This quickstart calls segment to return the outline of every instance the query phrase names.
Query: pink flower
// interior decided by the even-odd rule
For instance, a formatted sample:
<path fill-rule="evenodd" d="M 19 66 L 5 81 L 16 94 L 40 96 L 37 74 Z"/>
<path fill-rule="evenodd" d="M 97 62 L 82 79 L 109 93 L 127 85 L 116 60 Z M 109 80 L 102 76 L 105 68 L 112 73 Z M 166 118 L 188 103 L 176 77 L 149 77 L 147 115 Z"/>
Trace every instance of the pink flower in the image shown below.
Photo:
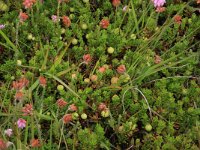
<path fill-rule="evenodd" d="M 52 15 L 51 18 L 54 23 L 58 22 L 59 20 L 58 16 L 54 15 Z"/>
<path fill-rule="evenodd" d="M 57 103 L 58 107 L 62 108 L 63 107 L 67 105 L 67 102 L 62 99 L 58 99 L 56 103 Z"/>
<path fill-rule="evenodd" d="M 24 0 L 23 3 L 23 4 L 25 8 L 25 9 L 30 8 L 31 8 L 34 3 L 36 3 L 36 0 Z"/>
<path fill-rule="evenodd" d="M 117 71 L 118 73 L 123 74 L 126 70 L 126 69 L 125 65 L 120 65 L 119 67 L 118 65 Z"/>
<path fill-rule="evenodd" d="M 13 81 L 12 85 L 15 90 L 20 90 L 29 84 L 29 80 L 24 77 L 22 78 L 17 81 Z"/>
<path fill-rule="evenodd" d="M 182 20 L 182 17 L 179 15 L 175 15 L 174 17 L 174 21 L 179 24 L 181 24 Z"/>
<path fill-rule="evenodd" d="M 12 86 L 15 90 L 20 90 L 25 87 L 28 86 L 29 82 L 29 80 L 24 77 L 22 78 L 21 79 L 17 81 L 13 81 Z"/>
<path fill-rule="evenodd" d="M 0 150 L 6 150 L 7 149 L 7 145 L 5 141 L 4 140 L 0 138 Z"/>
<path fill-rule="evenodd" d="M 13 130 L 12 129 L 8 129 L 4 131 L 5 135 L 9 136 L 9 137 L 13 134 Z"/>
<path fill-rule="evenodd" d="M 26 127 L 26 120 L 25 120 L 21 118 L 19 118 L 17 122 L 18 128 L 21 128 L 22 129 Z"/>
<path fill-rule="evenodd" d="M 71 25 L 71 21 L 69 17 L 67 16 L 63 16 L 62 19 L 63 24 L 68 27 Z"/>
<path fill-rule="evenodd" d="M 29 16 L 25 13 L 21 12 L 20 12 L 19 16 L 20 22 L 23 22 L 27 20 Z"/>
<path fill-rule="evenodd" d="M 36 148 L 36 147 L 40 147 L 41 145 L 40 141 L 38 140 L 40 139 L 32 139 L 30 142 L 31 147 Z"/>
<path fill-rule="evenodd" d="M 20 101 L 21 100 L 25 97 L 24 96 L 23 92 L 19 91 L 17 91 L 14 97 L 15 99 Z"/>
<path fill-rule="evenodd" d="M 98 78 L 98 76 L 97 75 L 93 75 L 90 77 L 91 81 L 96 82 Z"/>
<path fill-rule="evenodd" d="M 4 24 L 0 24 L 0 29 L 4 29 L 5 27 L 5 25 Z"/>
<path fill-rule="evenodd" d="M 155 55 L 154 63 L 155 62 L 157 64 L 159 64 L 162 60 L 160 56 L 159 55 Z"/>
<path fill-rule="evenodd" d="M 105 103 L 100 103 L 98 107 L 98 110 L 102 111 L 103 110 L 107 109 L 107 107 Z"/>
<path fill-rule="evenodd" d="M 17 90 L 21 90 L 24 86 L 23 83 L 22 83 L 18 81 L 13 81 L 12 85 L 13 89 Z"/>
<path fill-rule="evenodd" d="M 165 11 L 167 9 L 164 7 L 158 7 L 155 9 L 157 10 L 155 11 L 160 13 Z"/>
<path fill-rule="evenodd" d="M 87 64 L 90 62 L 91 62 L 92 59 L 90 54 L 85 54 L 83 57 L 84 62 Z"/>
<path fill-rule="evenodd" d="M 100 73 L 104 73 L 106 70 L 106 68 L 104 67 L 100 67 L 99 70 Z"/>
<path fill-rule="evenodd" d="M 25 116 L 32 115 L 33 108 L 32 104 L 27 104 L 22 108 L 22 112 L 25 113 L 23 115 Z"/>
<path fill-rule="evenodd" d="M 121 2 L 120 0 L 112 0 L 112 5 L 115 7 L 119 6 Z"/>
<path fill-rule="evenodd" d="M 29 82 L 29 80 L 24 77 L 23 77 L 18 81 L 20 82 L 24 85 L 22 86 L 28 86 Z"/>
<path fill-rule="evenodd" d="M 166 0 L 152 0 L 153 4 L 154 2 L 154 7 L 162 7 L 166 2 Z"/>
<path fill-rule="evenodd" d="M 78 109 L 76 105 L 75 104 L 71 104 L 69 107 L 69 110 L 72 111 L 77 111 Z"/>
<path fill-rule="evenodd" d="M 100 23 L 101 28 L 105 29 L 108 28 L 109 24 L 110 24 L 108 19 L 102 19 Z"/>
<path fill-rule="evenodd" d="M 45 87 L 47 82 L 45 77 L 41 76 L 39 78 L 39 82 L 41 86 Z"/>
<path fill-rule="evenodd" d="M 73 119 L 71 114 L 66 114 L 65 116 L 64 114 L 63 120 L 64 124 L 66 124 L 70 122 L 71 120 L 72 122 L 72 118 Z"/>

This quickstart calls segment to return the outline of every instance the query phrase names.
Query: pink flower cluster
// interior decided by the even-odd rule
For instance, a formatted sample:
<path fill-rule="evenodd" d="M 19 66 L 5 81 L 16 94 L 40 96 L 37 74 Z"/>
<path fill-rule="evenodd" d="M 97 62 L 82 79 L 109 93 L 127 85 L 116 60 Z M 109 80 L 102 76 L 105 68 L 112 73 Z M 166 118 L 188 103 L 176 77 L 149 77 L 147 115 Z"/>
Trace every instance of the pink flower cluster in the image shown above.
<path fill-rule="evenodd" d="M 45 87 L 47 83 L 46 78 L 42 76 L 39 77 L 39 82 L 42 87 Z"/>
<path fill-rule="evenodd" d="M 84 56 L 83 54 L 83 59 L 86 64 L 87 64 L 92 61 L 92 58 L 90 54 L 85 54 Z"/>
<path fill-rule="evenodd" d="M 160 12 L 160 13 L 165 11 L 165 9 L 167 8 L 163 7 L 166 2 L 166 0 L 151 0 L 154 4 L 155 9 L 156 7 L 156 12 Z"/>
<path fill-rule="evenodd" d="M 77 111 L 78 109 L 76 105 L 75 104 L 71 104 L 68 109 L 71 111 Z"/>
<path fill-rule="evenodd" d="M 21 91 L 17 91 L 14 97 L 15 99 L 20 101 L 21 100 L 24 98 L 24 93 Z"/>
<path fill-rule="evenodd" d="M 25 113 L 23 115 L 25 116 L 32 115 L 33 111 L 33 107 L 32 104 L 27 104 L 22 108 L 22 112 Z"/>
<path fill-rule="evenodd" d="M 107 105 L 104 103 L 100 103 L 98 107 L 98 110 L 102 111 L 106 109 L 107 109 Z"/>
<path fill-rule="evenodd" d="M 125 65 L 120 65 L 119 67 L 118 65 L 117 72 L 121 74 L 122 74 L 126 72 L 126 68 Z"/>
<path fill-rule="evenodd" d="M 24 0 L 23 3 L 24 6 L 27 10 L 27 8 L 31 8 L 34 3 L 36 3 L 36 0 Z"/>
<path fill-rule="evenodd" d="M 29 80 L 24 77 L 23 77 L 17 81 L 13 81 L 12 86 L 15 90 L 20 90 L 25 87 L 28 86 L 29 82 Z"/>
<path fill-rule="evenodd" d="M 102 19 L 100 23 L 100 27 L 104 29 L 108 28 L 108 27 L 110 23 L 108 19 Z"/>
<path fill-rule="evenodd" d="M 166 0 L 152 0 L 153 4 L 154 2 L 154 7 L 158 8 L 156 7 L 162 7 L 166 2 Z"/>
<path fill-rule="evenodd" d="M 20 22 L 23 22 L 27 20 L 29 16 L 25 13 L 21 12 L 20 12 L 19 16 Z"/>
<path fill-rule="evenodd" d="M 63 107 L 67 105 L 67 102 L 65 101 L 61 98 L 62 99 L 58 99 L 57 102 L 58 107 L 62 108 Z"/>
<path fill-rule="evenodd" d="M 65 114 L 63 118 L 63 123 L 66 124 L 72 121 L 73 120 L 72 115 L 73 114 Z"/>

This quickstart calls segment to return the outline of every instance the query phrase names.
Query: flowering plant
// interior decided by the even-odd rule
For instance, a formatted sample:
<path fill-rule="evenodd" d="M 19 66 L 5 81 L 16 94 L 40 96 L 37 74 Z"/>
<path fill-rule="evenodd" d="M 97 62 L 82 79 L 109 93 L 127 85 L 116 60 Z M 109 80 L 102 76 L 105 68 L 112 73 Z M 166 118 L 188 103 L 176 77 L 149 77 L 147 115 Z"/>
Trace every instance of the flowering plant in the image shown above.
<path fill-rule="evenodd" d="M 199 0 L 185 2 L 181 0 L 177 1 L 167 0 L 132 0 L 128 1 L 116 0 L 82 0 L 78 1 L 68 0 L 46 1 L 42 0 L 0 1 L 0 113 L 0 119 L 2 132 L 0 136 L 0 149 L 86 149 L 90 150 L 97 149 L 161 149 L 165 150 L 188 149 L 194 150 L 199 149 L 199 97 L 200 93 L 199 84 L 199 52 L 200 48 L 199 37 L 200 25 Z"/>

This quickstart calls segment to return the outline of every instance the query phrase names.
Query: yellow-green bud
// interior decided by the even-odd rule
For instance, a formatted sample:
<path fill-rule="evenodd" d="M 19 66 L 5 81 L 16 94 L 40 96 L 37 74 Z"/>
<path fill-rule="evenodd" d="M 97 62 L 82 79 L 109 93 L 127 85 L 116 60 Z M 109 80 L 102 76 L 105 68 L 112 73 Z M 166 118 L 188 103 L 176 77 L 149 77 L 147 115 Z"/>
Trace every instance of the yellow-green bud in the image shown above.
<path fill-rule="evenodd" d="M 62 85 L 58 85 L 57 88 L 58 91 L 63 91 L 64 90 L 64 86 Z"/>
<path fill-rule="evenodd" d="M 111 54 L 114 52 L 114 48 L 113 47 L 109 47 L 107 50 L 108 53 Z"/>
<path fill-rule="evenodd" d="M 107 108 L 105 111 L 104 109 L 101 113 L 101 116 L 106 118 L 107 117 L 110 115 L 110 112 Z"/>
<path fill-rule="evenodd" d="M 81 113 L 81 118 L 85 120 L 86 118 L 87 120 L 87 114 L 83 113 L 82 115 Z"/>

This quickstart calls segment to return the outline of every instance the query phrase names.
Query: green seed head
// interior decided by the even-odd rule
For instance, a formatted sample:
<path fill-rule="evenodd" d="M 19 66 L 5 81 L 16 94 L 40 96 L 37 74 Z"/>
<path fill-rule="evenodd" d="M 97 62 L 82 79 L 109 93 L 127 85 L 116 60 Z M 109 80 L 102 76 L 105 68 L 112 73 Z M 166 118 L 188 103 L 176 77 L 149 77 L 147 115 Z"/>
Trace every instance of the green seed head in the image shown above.
<path fill-rule="evenodd" d="M 110 114 L 110 112 L 107 108 L 105 111 L 104 109 L 101 113 L 101 116 L 105 118 L 109 116 Z"/>
<path fill-rule="evenodd" d="M 82 29 L 85 30 L 88 28 L 87 24 L 83 23 L 81 26 Z"/>
<path fill-rule="evenodd" d="M 64 90 L 64 86 L 62 85 L 58 85 L 57 87 L 58 91 L 63 91 Z"/>
<path fill-rule="evenodd" d="M 22 64 L 21 60 L 17 60 L 17 65 L 19 66 L 23 65 Z"/>
<path fill-rule="evenodd" d="M 111 54 L 114 52 L 114 48 L 113 47 L 109 47 L 107 50 L 108 53 Z"/>
<path fill-rule="evenodd" d="M 83 0 L 84 3 L 88 3 L 90 1 L 88 0 Z"/>
<path fill-rule="evenodd" d="M 82 115 L 81 113 L 81 118 L 85 120 L 86 118 L 87 120 L 87 114 L 83 113 Z"/>
<path fill-rule="evenodd" d="M 78 40 L 74 38 L 73 40 L 72 38 L 72 44 L 74 45 L 78 44 Z"/>
<path fill-rule="evenodd" d="M 73 112 L 75 113 L 72 113 L 72 117 L 74 120 L 78 119 L 79 115 L 77 112 Z"/>
<path fill-rule="evenodd" d="M 153 129 L 152 128 L 151 124 L 146 124 L 145 126 L 145 130 L 149 132 Z"/>
<path fill-rule="evenodd" d="M 32 34 L 28 34 L 27 38 L 28 40 L 32 40 L 33 37 Z"/>

